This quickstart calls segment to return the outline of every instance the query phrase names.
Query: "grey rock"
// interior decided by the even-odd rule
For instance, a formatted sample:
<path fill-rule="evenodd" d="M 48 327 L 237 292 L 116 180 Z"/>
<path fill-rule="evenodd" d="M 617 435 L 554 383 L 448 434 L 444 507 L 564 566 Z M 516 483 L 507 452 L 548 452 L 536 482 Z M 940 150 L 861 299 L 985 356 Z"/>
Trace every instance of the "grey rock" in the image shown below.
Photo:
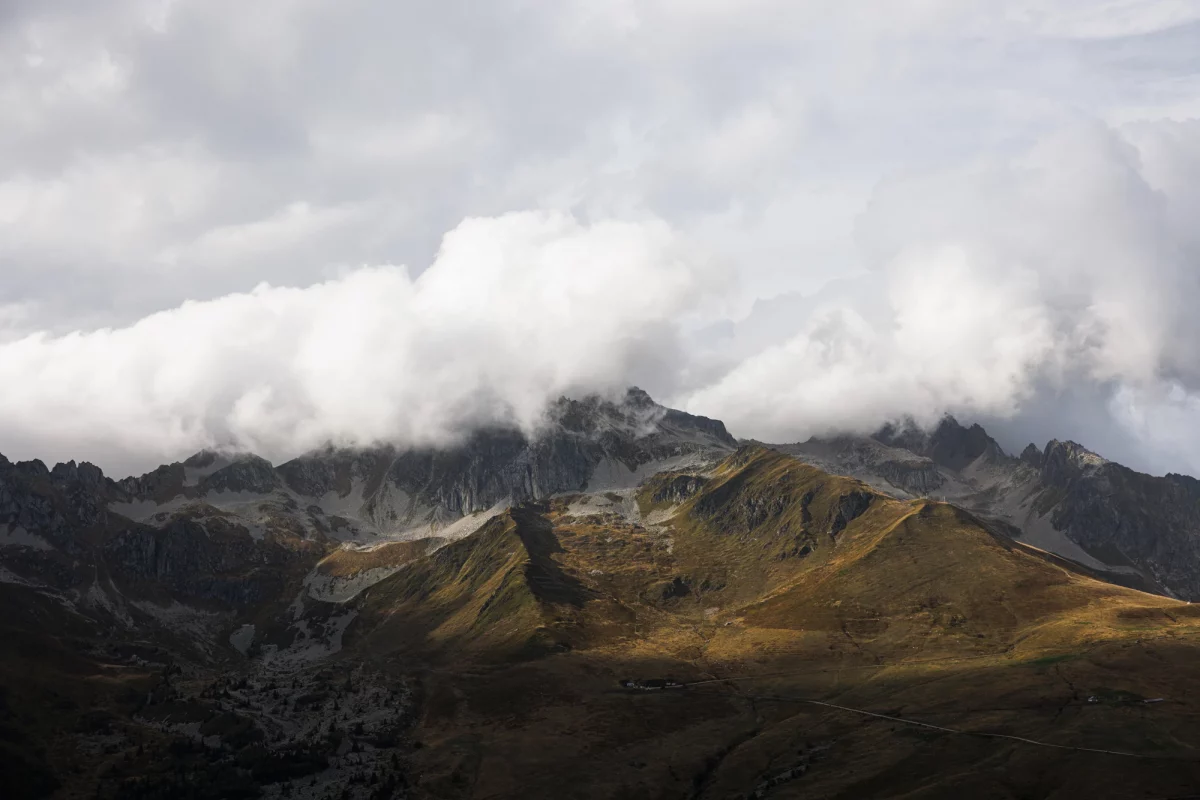
<path fill-rule="evenodd" d="M 216 471 L 204 478 L 200 485 L 202 492 L 217 491 L 268 494 L 281 487 L 282 482 L 271 463 L 265 459 L 252 455 L 246 455 L 238 458 L 231 464 Z"/>
<path fill-rule="evenodd" d="M 1019 459 L 1024 463 L 1040 470 L 1044 460 L 1043 452 L 1034 444 L 1030 442 L 1022 452 Z"/>

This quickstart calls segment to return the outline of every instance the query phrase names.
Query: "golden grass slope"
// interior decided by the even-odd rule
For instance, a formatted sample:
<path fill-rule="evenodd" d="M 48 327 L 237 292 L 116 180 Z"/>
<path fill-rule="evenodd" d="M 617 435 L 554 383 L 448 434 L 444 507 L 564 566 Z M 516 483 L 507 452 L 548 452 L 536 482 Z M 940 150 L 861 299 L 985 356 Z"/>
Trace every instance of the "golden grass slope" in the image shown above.
<path fill-rule="evenodd" d="M 1167 612 L 1185 628 L 1194 617 L 1191 605 L 1101 582 L 1018 544 L 956 507 L 926 500 L 900 501 L 876 493 L 856 480 L 829 475 L 774 451 L 751 447 L 738 452 L 705 477 L 667 473 L 654 477 L 638 494 L 644 518 L 660 517 L 658 524 L 634 524 L 614 513 L 579 517 L 569 514 L 571 498 L 515 509 L 490 521 L 479 532 L 425 556 L 418 542 L 399 545 L 403 553 L 335 553 L 321 567 L 341 575 L 398 558 L 408 566 L 370 590 L 357 638 L 385 651 L 389 637 L 426 655 L 457 650 L 498 658 L 609 646 L 666 647 L 684 631 L 704 629 L 707 649 L 736 649 L 728 640 L 773 639 L 783 649 L 802 649 L 800 641 L 828 640 L 826 648 L 875 659 L 939 653 L 1031 651 L 1076 644 L 1129 629 L 1124 620 Z M 671 506 L 660 498 L 670 495 L 678 501 L 680 478 L 690 478 L 691 495 Z"/>
<path fill-rule="evenodd" d="M 1190 704 L 1200 693 L 1195 664 L 1200 620 L 1188 604 L 1106 584 L 1020 546 L 963 511 L 941 503 L 897 501 L 769 450 L 748 447 L 706 474 L 666 473 L 639 490 L 640 524 L 615 514 L 575 517 L 568 497 L 500 516 L 478 533 L 417 561 L 371 590 L 355 648 L 434 669 L 426 673 L 418 797 L 736 798 L 762 797 L 1167 797 L 1200 784 L 1200 717 Z M 1103 757 L 1082 751 L 951 734 L 799 702 L 805 698 L 960 730 L 1007 733 L 1057 745 L 1128 751 L 1138 757 Z M 666 676 L 692 683 L 681 693 L 631 694 L 620 689 L 618 678 Z"/>

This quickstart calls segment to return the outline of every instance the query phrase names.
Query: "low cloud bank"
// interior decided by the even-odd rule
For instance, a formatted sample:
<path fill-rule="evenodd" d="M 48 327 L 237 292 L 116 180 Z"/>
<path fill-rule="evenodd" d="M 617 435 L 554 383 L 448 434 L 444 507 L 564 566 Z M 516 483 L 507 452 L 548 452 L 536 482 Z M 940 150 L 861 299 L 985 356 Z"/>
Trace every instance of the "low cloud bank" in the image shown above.
<path fill-rule="evenodd" d="M 504 422 L 535 428 L 546 402 L 557 396 L 643 385 L 663 401 L 725 420 L 735 434 L 779 441 L 838 430 L 863 430 L 906 414 L 928 423 L 947 411 L 969 418 L 1012 420 L 1053 408 L 1057 396 L 1103 408 L 1087 424 L 1120 428 L 1148 469 L 1200 469 L 1200 232 L 1200 122 L 1110 128 L 1096 124 L 1062 131 L 1015 156 L 883 182 L 858 221 L 856 237 L 866 272 L 809 295 L 777 298 L 735 321 L 738 268 L 716 262 L 661 219 L 583 222 L 565 213 L 529 212 L 466 220 L 446 235 L 435 261 L 415 279 L 403 266 L 362 267 L 306 288 L 269 286 L 156 313 L 126 327 L 0 340 L 0 439 L 16 444 L 11 456 L 94 459 L 111 470 L 145 468 L 207 446 L 239 447 L 280 459 L 323 443 L 441 445 L 477 425 Z"/>

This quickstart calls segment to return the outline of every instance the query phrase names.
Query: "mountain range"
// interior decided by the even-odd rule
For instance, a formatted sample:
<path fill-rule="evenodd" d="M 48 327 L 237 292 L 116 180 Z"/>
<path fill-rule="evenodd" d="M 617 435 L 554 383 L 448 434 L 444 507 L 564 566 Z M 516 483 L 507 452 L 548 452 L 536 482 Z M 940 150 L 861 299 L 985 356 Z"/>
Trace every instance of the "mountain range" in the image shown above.
<path fill-rule="evenodd" d="M 966 427 L 947 416 L 930 432 L 911 424 L 885 427 L 871 436 L 842 436 L 777 447 L 827 471 L 854 476 L 897 498 L 929 497 L 952 503 L 987 519 L 1009 525 L 1014 538 L 1066 558 L 1117 583 L 1188 600 L 1200 600 L 1200 481 L 1177 473 L 1155 478 L 1106 460 L 1076 442 L 1051 440 L 1042 449 L 1031 443 L 1016 457 L 1006 454 L 979 424 Z"/>
<path fill-rule="evenodd" d="M 1192 708 L 1200 591 L 1200 481 L 1182 475 L 1143 476 L 1069 441 L 1008 455 L 981 427 L 946 418 L 930 431 L 902 421 L 875 432 L 774 445 L 737 440 L 717 421 L 665 408 L 636 388 L 617 398 L 560 399 L 536 431 L 500 427 L 477 430 L 441 449 L 325 448 L 277 466 L 254 455 L 206 451 L 138 477 L 112 480 L 91 464 L 0 461 L 0 759 L 6 797 L 612 798 L 889 797 L 1171 797 L 1200 786 L 1200 717 Z"/>

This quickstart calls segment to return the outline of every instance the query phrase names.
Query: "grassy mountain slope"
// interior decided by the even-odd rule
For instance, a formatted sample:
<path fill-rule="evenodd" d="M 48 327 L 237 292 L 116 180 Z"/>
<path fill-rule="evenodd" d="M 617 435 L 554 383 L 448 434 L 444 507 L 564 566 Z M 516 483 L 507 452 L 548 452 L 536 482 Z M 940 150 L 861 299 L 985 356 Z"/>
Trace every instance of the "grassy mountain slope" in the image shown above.
<path fill-rule="evenodd" d="M 417 728 L 425 746 L 413 756 L 422 797 L 1094 797 L 1170 796 L 1200 783 L 1200 719 L 1188 702 L 1200 689 L 1192 669 L 1200 621 L 1186 604 L 1100 582 L 1013 542 L 966 513 L 941 503 L 890 500 L 854 480 L 831 476 L 772 451 L 745 448 L 707 474 L 663 473 L 641 487 L 639 515 L 583 510 L 571 496 L 498 518 L 482 531 L 415 563 L 372 590 L 355 647 L 363 652 L 423 665 L 426 702 Z M 1111 755 L 946 732 L 810 703 L 806 699 L 971 732 L 1002 733 L 1052 744 L 1132 753 Z M 692 684 L 684 690 L 630 692 L 617 681 L 668 677 Z"/>
<path fill-rule="evenodd" d="M 708 470 L 660 472 L 637 489 L 555 497 L 495 515 L 470 536 L 448 543 L 421 541 L 335 551 L 306 576 L 288 573 L 287 590 L 252 618 L 266 644 L 300 642 L 293 600 L 303 581 L 324 581 L 330 591 L 381 570 L 387 576 L 349 600 L 309 601 L 304 635 L 312 636 L 320 616 L 349 618 L 340 650 L 310 661 L 256 661 L 222 646 L 210 662 L 183 659 L 187 635 L 141 643 L 105 639 L 119 628 L 108 617 L 86 618 L 27 586 L 0 585 L 0 765 L 20 796 L 37 796 L 59 781 L 58 797 L 169 797 L 203 781 L 195 796 L 298 797 L 525 798 L 1106 798 L 1186 796 L 1200 786 L 1200 672 L 1200 607 L 1104 583 L 948 504 L 888 498 L 855 479 L 833 476 L 772 450 L 743 448 Z M 621 684 L 670 679 L 686 687 L 644 692 Z"/>
<path fill-rule="evenodd" d="M 494 659 L 535 657 L 562 647 L 544 624 L 553 621 L 552 608 L 579 608 L 591 595 L 576 579 L 562 572 L 552 556 L 559 547 L 547 522 L 534 505 L 515 509 L 491 520 L 473 535 L 443 547 L 427 557 L 415 561 L 368 591 L 357 635 L 365 648 L 374 653 L 398 649 L 432 658 L 466 658 L 475 653 Z"/>

